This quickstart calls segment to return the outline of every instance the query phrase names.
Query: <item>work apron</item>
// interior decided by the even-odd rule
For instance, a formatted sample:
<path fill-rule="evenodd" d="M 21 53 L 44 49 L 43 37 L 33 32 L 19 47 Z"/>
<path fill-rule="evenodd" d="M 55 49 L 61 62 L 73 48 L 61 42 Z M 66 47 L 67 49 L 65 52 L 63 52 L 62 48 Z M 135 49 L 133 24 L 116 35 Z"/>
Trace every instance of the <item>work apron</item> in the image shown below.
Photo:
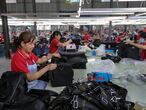
<path fill-rule="evenodd" d="M 42 90 L 46 88 L 47 86 L 47 82 L 40 80 L 34 80 L 32 81 L 27 81 L 28 87 L 28 91 L 31 89 L 41 89 Z M 34 60 L 32 60 L 33 64 L 30 65 L 30 63 L 29 65 L 25 57 L 18 51 L 19 54 L 25 59 L 27 66 L 28 69 L 30 74 L 35 74 L 33 73 L 37 72 L 37 65 Z"/>

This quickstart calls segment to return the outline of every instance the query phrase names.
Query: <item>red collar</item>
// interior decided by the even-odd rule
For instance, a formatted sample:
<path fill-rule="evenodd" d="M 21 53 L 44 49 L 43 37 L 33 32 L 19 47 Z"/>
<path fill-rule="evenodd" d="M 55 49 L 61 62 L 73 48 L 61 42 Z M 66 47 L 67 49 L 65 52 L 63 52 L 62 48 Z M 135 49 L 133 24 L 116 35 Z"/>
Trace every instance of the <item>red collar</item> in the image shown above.
<path fill-rule="evenodd" d="M 29 56 L 20 48 L 18 48 L 18 51 L 25 57 L 23 58 L 29 59 L 30 58 L 30 54 L 29 52 Z"/>

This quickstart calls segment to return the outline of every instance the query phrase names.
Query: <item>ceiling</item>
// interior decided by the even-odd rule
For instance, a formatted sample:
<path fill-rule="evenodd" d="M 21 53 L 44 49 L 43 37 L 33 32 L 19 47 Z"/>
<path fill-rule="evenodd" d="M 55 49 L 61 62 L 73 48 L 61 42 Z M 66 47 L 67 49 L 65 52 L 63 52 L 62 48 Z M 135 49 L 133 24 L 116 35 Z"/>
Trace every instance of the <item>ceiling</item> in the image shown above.
<path fill-rule="evenodd" d="M 33 2 L 33 0 L 7 0 L 7 13 L 0 13 L 1 15 L 9 17 L 8 18 L 8 23 L 11 25 L 16 25 L 16 21 L 18 26 L 19 25 L 26 24 L 31 25 L 35 24 L 32 22 L 37 22 L 37 25 L 108 25 L 111 20 L 113 25 L 133 25 L 146 24 L 146 0 L 136 0 L 132 1 L 128 0 L 113 0 L 113 2 L 109 0 L 37 0 L 35 1 L 36 3 Z"/>

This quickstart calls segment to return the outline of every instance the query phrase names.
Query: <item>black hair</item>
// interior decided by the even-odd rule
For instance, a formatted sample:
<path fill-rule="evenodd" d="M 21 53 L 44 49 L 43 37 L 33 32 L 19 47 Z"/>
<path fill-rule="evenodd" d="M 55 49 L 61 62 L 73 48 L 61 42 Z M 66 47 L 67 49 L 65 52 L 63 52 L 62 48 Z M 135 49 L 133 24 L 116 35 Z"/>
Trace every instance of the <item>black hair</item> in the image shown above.
<path fill-rule="evenodd" d="M 21 47 L 21 42 L 28 43 L 29 42 L 33 42 L 35 39 L 36 38 L 35 35 L 34 36 L 31 32 L 25 31 L 24 33 L 23 31 L 15 41 L 14 44 L 17 48 L 20 47 Z"/>
<path fill-rule="evenodd" d="M 51 36 L 50 38 L 50 42 L 49 40 L 50 44 L 51 42 L 54 38 L 54 37 L 58 35 L 62 36 L 60 31 L 54 31 Z"/>
<path fill-rule="evenodd" d="M 146 32 L 141 32 L 140 35 L 140 37 L 145 38 L 146 38 Z"/>

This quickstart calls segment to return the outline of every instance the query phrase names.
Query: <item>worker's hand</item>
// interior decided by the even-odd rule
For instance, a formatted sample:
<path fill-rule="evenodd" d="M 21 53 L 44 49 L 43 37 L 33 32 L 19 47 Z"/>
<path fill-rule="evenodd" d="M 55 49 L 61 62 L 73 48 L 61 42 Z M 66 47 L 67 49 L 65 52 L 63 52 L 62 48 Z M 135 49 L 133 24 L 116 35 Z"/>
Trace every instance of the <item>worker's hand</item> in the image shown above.
<path fill-rule="evenodd" d="M 53 70 L 57 68 L 57 64 L 52 64 L 54 63 L 50 64 L 47 65 L 48 69 L 49 70 Z"/>
<path fill-rule="evenodd" d="M 47 57 L 47 59 L 50 59 L 54 56 L 52 54 L 48 54 Z"/>
<path fill-rule="evenodd" d="M 59 58 L 61 58 L 61 55 L 58 53 L 54 53 L 52 56 Z"/>
<path fill-rule="evenodd" d="M 69 39 L 68 42 L 71 43 L 72 41 L 72 39 Z"/>
<path fill-rule="evenodd" d="M 128 40 L 124 42 L 127 44 L 128 44 L 132 45 L 134 41 L 133 41 Z"/>

